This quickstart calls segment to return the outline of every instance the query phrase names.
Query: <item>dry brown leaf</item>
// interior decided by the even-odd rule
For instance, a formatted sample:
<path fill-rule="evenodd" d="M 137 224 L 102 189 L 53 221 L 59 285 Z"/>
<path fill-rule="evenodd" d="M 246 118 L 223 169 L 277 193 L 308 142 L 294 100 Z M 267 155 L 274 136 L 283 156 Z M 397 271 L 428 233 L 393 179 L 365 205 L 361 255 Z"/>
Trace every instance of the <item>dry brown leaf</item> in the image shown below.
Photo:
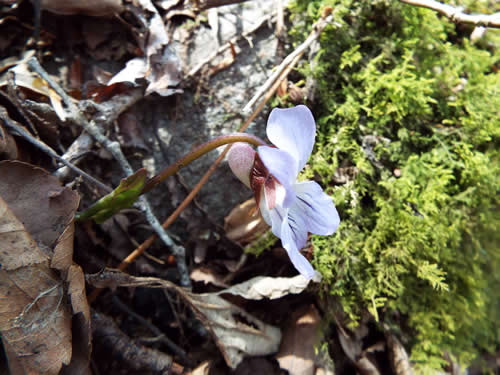
<path fill-rule="evenodd" d="M 281 338 L 281 334 L 279 328 L 266 324 L 219 296 L 228 290 L 217 293 L 197 294 L 191 293 L 180 287 L 168 281 L 151 277 L 134 277 L 115 270 L 106 270 L 96 275 L 87 275 L 87 281 L 96 287 L 138 286 L 156 288 L 167 288 L 176 292 L 190 307 L 196 316 L 210 333 L 229 367 L 235 369 L 245 356 L 267 355 L 277 351 Z"/>
<path fill-rule="evenodd" d="M 0 122 L 0 159 L 17 159 L 18 155 L 18 150 L 17 145 L 13 137 L 4 128 Z"/>
<path fill-rule="evenodd" d="M 72 220 L 79 203 L 79 198 L 77 193 L 68 188 L 62 187 L 58 179 L 52 176 L 42 169 L 23 162 L 13 161 L 2 161 L 0 165 L 0 196 L 8 203 L 10 208 L 18 218 L 22 218 L 25 228 L 37 242 L 51 249 Z"/>
<path fill-rule="evenodd" d="M 122 0 L 84 0 L 86 1 L 78 0 L 41 0 L 41 8 L 57 14 L 66 15 L 73 15 L 80 14 L 92 16 L 111 16 L 122 11 L 123 7 Z"/>
<path fill-rule="evenodd" d="M 135 84 L 136 80 L 144 78 L 148 83 L 145 94 L 148 95 L 155 92 L 162 96 L 166 96 L 182 92 L 182 90 L 173 88 L 180 83 L 181 71 L 180 61 L 169 44 L 169 40 L 163 20 L 155 7 L 150 0 L 138 0 L 128 9 L 135 14 L 138 19 L 142 21 L 148 32 L 144 33 L 144 39 L 139 41 L 144 52 L 144 56 L 135 58 L 127 62 L 126 67 L 118 73 L 108 82 L 108 86 L 121 82 L 130 82 Z"/>
<path fill-rule="evenodd" d="M 209 374 L 210 368 L 212 361 L 211 361 L 208 360 L 203 362 L 190 372 L 188 375 L 207 375 Z"/>
<path fill-rule="evenodd" d="M 375 363 L 367 355 L 367 351 L 363 351 L 363 344 L 362 339 L 368 334 L 368 330 L 364 324 L 360 324 L 351 335 L 346 330 L 341 327 L 338 330 L 338 337 L 342 348 L 347 356 L 353 363 L 360 375 L 381 375 Z"/>
<path fill-rule="evenodd" d="M 250 243 L 262 235 L 269 227 L 265 222 L 260 214 L 258 207 L 256 206 L 255 199 L 252 198 L 235 207 L 224 220 L 224 228 L 226 232 L 226 236 L 231 240 L 241 245 L 245 245 Z"/>
<path fill-rule="evenodd" d="M 212 335 L 224 358 L 228 366 L 235 369 L 245 356 L 261 356 L 270 354 L 277 351 L 281 338 L 281 334 L 279 328 L 268 325 L 250 315 L 240 308 L 227 301 L 216 294 L 195 294 L 189 293 L 187 299 L 196 316 Z"/>
<path fill-rule="evenodd" d="M 389 356 L 393 370 L 396 375 L 414 375 L 413 369 L 410 362 L 409 357 L 405 349 L 398 339 L 389 330 L 386 326 L 385 335 L 389 352 Z"/>
<path fill-rule="evenodd" d="M 229 294 L 238 295 L 250 300 L 260 300 L 265 298 L 272 299 L 276 299 L 291 294 L 298 294 L 305 290 L 311 281 L 318 282 L 321 280 L 321 275 L 317 272 L 313 278 L 314 279 L 308 280 L 303 276 L 299 275 L 290 278 L 282 277 L 267 277 L 261 276 L 253 278 L 249 280 L 233 286 L 217 293 L 221 294 Z"/>
<path fill-rule="evenodd" d="M 193 269 L 190 273 L 190 278 L 195 282 L 203 282 L 205 285 L 210 283 L 216 286 L 224 288 L 228 288 L 229 286 L 224 280 L 223 276 L 219 274 L 213 269 L 209 267 L 205 266 L 201 266 Z"/>
<path fill-rule="evenodd" d="M 14 73 L 14 81 L 17 86 L 30 90 L 38 94 L 48 97 L 54 110 L 59 118 L 64 122 L 68 116 L 62 105 L 62 98 L 50 87 L 46 81 L 42 79 L 35 73 L 29 70 L 26 61 L 35 53 L 32 51 L 27 51 L 16 63 L 12 68 L 8 69 L 8 72 L 4 73 L 0 79 L 0 87 L 8 85 L 8 79 L 7 75 L 10 72 Z"/>
<path fill-rule="evenodd" d="M 309 305 L 306 310 L 298 311 L 293 313 L 285 329 L 279 352 L 276 357 L 282 369 L 287 370 L 290 375 L 313 375 L 315 372 L 315 351 L 314 346 L 318 343 L 319 334 L 318 327 L 321 319 L 317 310 L 313 305 Z"/>
<path fill-rule="evenodd" d="M 4 301 L 0 310 L 0 332 L 3 340 L 10 348 L 11 355 L 15 355 L 26 373 L 53 374 L 58 374 L 63 364 L 69 364 L 71 359 L 71 311 L 64 302 L 64 295 L 63 284 L 56 273 L 50 269 L 48 256 L 42 252 L 0 195 L 0 242 L 3 248 L 0 254 L 0 262 L 2 266 L 0 273 L 0 298 Z"/>
<path fill-rule="evenodd" d="M 74 227 L 72 221 L 79 202 L 78 194 L 70 189 L 61 187 L 59 181 L 42 169 L 22 162 L 5 161 L 0 164 L 0 242 L 3 246 L 0 255 L 0 298 L 9 302 L 0 311 L 0 332 L 8 353 L 9 363 L 14 366 L 13 372 L 45 374 L 88 374 L 88 364 L 90 353 L 89 309 L 85 295 L 84 277 L 80 268 L 72 263 Z M 71 305 L 67 303 L 67 294 L 70 298 Z"/>

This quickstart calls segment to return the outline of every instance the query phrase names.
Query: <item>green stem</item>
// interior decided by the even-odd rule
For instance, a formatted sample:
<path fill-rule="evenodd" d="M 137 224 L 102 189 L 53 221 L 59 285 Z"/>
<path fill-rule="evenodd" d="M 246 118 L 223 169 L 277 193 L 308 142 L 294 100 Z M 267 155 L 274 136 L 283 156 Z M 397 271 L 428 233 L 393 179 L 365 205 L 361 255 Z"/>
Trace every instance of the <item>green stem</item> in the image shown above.
<path fill-rule="evenodd" d="M 243 142 L 251 144 L 255 146 L 261 146 L 267 144 L 256 136 L 244 133 L 231 133 L 233 134 L 217 137 L 201 145 L 174 163 L 163 170 L 158 174 L 146 182 L 141 194 L 147 193 L 164 180 L 178 172 L 182 168 L 210 151 L 223 145 L 239 142 Z"/>

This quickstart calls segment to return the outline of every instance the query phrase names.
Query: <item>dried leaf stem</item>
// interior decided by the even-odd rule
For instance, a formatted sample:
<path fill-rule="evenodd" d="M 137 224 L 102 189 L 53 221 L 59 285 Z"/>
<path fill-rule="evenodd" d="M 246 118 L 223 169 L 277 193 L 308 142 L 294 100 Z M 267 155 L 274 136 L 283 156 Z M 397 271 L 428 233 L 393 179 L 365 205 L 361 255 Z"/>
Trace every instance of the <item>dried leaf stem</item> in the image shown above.
<path fill-rule="evenodd" d="M 490 15 L 478 14 L 467 14 L 462 12 L 459 8 L 432 0 L 399 0 L 402 2 L 411 5 L 431 9 L 445 16 L 455 23 L 462 23 L 494 28 L 500 28 L 500 13 Z"/>
<path fill-rule="evenodd" d="M 199 146 L 182 158 L 163 170 L 147 182 L 143 190 L 143 194 L 148 192 L 157 185 L 169 177 L 177 173 L 180 169 L 189 164 L 203 155 L 223 145 L 239 142 L 244 142 L 252 144 L 256 146 L 266 145 L 264 141 L 257 137 L 249 134 L 241 133 L 233 133 L 233 134 L 217 137 Z"/>
<path fill-rule="evenodd" d="M 236 4 L 248 1 L 249 0 L 198 0 L 193 2 L 194 3 L 196 8 L 201 11 L 211 8 L 229 5 Z"/>

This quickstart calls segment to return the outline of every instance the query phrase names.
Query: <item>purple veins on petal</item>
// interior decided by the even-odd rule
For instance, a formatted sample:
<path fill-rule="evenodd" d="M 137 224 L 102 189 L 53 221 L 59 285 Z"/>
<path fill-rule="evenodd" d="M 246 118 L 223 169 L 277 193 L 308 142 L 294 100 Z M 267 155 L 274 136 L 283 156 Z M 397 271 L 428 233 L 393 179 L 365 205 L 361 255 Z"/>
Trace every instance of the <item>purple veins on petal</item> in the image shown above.
<path fill-rule="evenodd" d="M 302 275 L 308 279 L 312 278 L 315 272 L 312 266 L 304 256 L 299 251 L 305 244 L 307 240 L 307 231 L 303 228 L 301 228 L 301 224 L 295 226 L 297 222 L 290 224 L 290 215 L 289 213 L 287 219 L 284 219 L 281 225 L 281 235 L 280 237 L 284 248 L 286 249 L 291 261 L 294 266 Z"/>
<path fill-rule="evenodd" d="M 327 195 L 317 183 L 313 181 L 297 182 L 294 186 L 297 196 L 296 204 L 295 204 L 303 217 L 306 224 L 307 231 L 315 234 L 324 235 L 329 235 L 334 233 L 340 224 L 340 219 L 337 211 L 331 197 Z"/>

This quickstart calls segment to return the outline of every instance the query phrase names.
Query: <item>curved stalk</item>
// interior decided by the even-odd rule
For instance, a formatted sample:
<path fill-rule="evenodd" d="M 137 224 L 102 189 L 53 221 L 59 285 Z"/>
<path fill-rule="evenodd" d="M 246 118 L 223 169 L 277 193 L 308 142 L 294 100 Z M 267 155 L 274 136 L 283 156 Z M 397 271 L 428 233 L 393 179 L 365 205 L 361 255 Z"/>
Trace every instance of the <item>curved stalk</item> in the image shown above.
<path fill-rule="evenodd" d="M 251 144 L 255 146 L 261 146 L 266 144 L 264 141 L 257 137 L 246 133 L 233 133 L 231 134 L 217 137 L 199 146 L 183 157 L 164 169 L 158 174 L 147 181 L 141 193 L 142 194 L 146 193 L 153 189 L 157 185 L 176 173 L 182 168 L 203 155 L 223 145 L 239 142 L 243 142 Z"/>

